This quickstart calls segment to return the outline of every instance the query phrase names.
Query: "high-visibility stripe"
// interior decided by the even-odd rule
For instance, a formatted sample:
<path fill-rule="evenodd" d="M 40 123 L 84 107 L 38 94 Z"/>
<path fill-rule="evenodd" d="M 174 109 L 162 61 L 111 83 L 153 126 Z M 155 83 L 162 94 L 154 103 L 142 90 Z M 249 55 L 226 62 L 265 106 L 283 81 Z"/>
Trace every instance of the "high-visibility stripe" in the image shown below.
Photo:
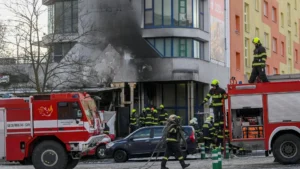
<path fill-rule="evenodd" d="M 266 58 L 262 58 L 262 60 L 266 61 Z"/>
<path fill-rule="evenodd" d="M 182 155 L 181 157 L 178 158 L 178 160 L 183 160 L 184 159 Z"/>
<path fill-rule="evenodd" d="M 253 63 L 252 66 L 260 66 L 265 65 L 265 63 Z"/>
<path fill-rule="evenodd" d="M 222 103 L 212 103 L 212 106 L 222 106 L 224 104 Z"/>
<path fill-rule="evenodd" d="M 263 56 L 267 54 L 266 53 L 262 53 L 258 55 L 254 55 L 255 58 L 258 58 Z"/>
<path fill-rule="evenodd" d="M 167 157 L 163 157 L 164 160 L 168 160 L 168 158 Z"/>
<path fill-rule="evenodd" d="M 177 142 L 177 140 L 173 138 L 169 138 L 165 139 L 168 141 L 172 141 Z"/>
<path fill-rule="evenodd" d="M 206 95 L 209 97 L 211 97 L 211 95 L 209 94 Z"/>

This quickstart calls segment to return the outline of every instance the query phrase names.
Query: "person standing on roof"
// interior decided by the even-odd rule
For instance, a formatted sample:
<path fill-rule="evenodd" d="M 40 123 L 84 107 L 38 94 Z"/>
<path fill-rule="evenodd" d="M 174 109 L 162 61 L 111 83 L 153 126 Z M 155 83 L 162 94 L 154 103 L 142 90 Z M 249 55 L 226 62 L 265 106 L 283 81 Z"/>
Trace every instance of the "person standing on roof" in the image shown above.
<path fill-rule="evenodd" d="M 166 166 L 167 161 L 170 156 L 175 155 L 175 156 L 179 161 L 183 169 L 184 169 L 191 165 L 184 162 L 184 157 L 183 157 L 180 144 L 180 143 L 182 139 L 186 147 L 186 141 L 183 132 L 182 126 L 180 125 L 180 121 L 176 115 L 170 115 L 166 128 L 163 132 L 164 143 L 165 141 L 166 143 L 166 147 L 165 154 L 162 160 L 161 165 L 161 169 L 168 169 Z"/>
<path fill-rule="evenodd" d="M 132 109 L 132 111 L 130 115 L 130 125 L 131 133 L 135 131 L 136 129 L 137 122 L 136 115 L 136 109 Z"/>
<path fill-rule="evenodd" d="M 269 82 L 266 75 L 265 69 L 267 56 L 266 54 L 266 50 L 262 45 L 259 38 L 257 37 L 255 37 L 252 42 L 255 46 L 254 53 L 254 58 L 252 64 L 252 72 L 248 82 L 250 83 L 254 83 L 258 76 L 262 82 Z"/>
<path fill-rule="evenodd" d="M 164 106 L 163 104 L 160 105 L 159 120 L 159 125 L 165 125 L 166 122 L 168 117 L 168 113 L 165 111 Z"/>

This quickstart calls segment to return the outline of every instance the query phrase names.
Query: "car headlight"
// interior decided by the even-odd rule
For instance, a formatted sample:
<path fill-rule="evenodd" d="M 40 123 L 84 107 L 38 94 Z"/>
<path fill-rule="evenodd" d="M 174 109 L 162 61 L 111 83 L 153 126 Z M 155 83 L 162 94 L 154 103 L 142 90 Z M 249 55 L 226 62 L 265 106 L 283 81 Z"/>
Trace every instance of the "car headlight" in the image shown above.
<path fill-rule="evenodd" d="M 107 144 L 106 143 L 106 147 L 107 149 L 112 147 L 114 144 L 115 143 L 111 142 Z"/>

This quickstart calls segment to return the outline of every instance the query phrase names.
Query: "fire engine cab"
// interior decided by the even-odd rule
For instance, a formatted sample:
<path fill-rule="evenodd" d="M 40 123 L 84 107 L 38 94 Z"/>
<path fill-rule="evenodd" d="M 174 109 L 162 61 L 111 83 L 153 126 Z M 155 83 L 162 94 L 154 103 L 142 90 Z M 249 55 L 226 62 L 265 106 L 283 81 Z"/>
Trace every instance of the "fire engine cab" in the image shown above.
<path fill-rule="evenodd" d="M 230 132 L 229 138 L 232 145 L 252 150 L 266 150 L 266 155 L 272 152 L 276 160 L 277 161 L 283 164 L 293 164 L 300 161 L 300 81 L 288 81 L 286 82 L 274 82 L 250 84 L 232 84 L 228 85 L 228 98 L 225 102 L 225 110 L 227 113 L 227 125 Z"/>
<path fill-rule="evenodd" d="M 10 98 L 0 99 L 0 158 L 9 161 L 18 161 L 22 163 L 31 162 L 36 169 L 74 169 L 83 153 L 87 152 L 96 147 L 99 143 L 108 138 L 106 134 L 100 135 L 100 121 L 98 113 L 96 113 L 96 106 L 95 102 L 88 94 L 82 93 L 57 93 L 46 95 L 37 95 L 26 98 Z"/>

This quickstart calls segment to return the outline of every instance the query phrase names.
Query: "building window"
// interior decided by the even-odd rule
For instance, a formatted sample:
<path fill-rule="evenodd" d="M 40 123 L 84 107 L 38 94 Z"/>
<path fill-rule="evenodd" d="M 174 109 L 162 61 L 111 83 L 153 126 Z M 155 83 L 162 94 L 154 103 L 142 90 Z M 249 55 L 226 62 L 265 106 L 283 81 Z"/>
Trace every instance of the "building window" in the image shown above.
<path fill-rule="evenodd" d="M 239 71 L 240 71 L 241 67 L 241 63 L 240 54 L 239 52 L 236 52 L 236 70 Z"/>
<path fill-rule="evenodd" d="M 268 50 L 269 46 L 269 34 L 265 32 L 264 34 L 264 38 L 265 46 Z"/>
<path fill-rule="evenodd" d="M 244 13 L 244 21 L 245 31 L 248 32 L 249 32 L 249 6 L 246 2 L 245 4 Z"/>
<path fill-rule="evenodd" d="M 285 52 L 284 48 L 285 48 L 284 42 L 281 42 L 281 51 L 280 49 L 281 54 L 280 52 L 281 56 L 284 56 L 284 52 Z"/>
<path fill-rule="evenodd" d="M 245 46 L 244 51 L 245 49 L 244 53 L 245 57 L 245 66 L 248 67 L 250 66 L 249 56 L 250 54 L 250 48 L 249 44 L 250 46 L 249 39 L 247 38 L 245 38 Z"/>
<path fill-rule="evenodd" d="M 74 46 L 77 43 L 71 42 L 73 43 L 55 43 L 53 46 L 53 58 L 54 62 L 60 62 L 68 53 Z"/>
<path fill-rule="evenodd" d="M 62 120 L 69 119 L 76 119 L 77 117 L 77 113 L 80 109 L 80 107 L 78 103 L 76 102 L 59 102 L 57 105 L 58 119 L 64 119 Z"/>
<path fill-rule="evenodd" d="M 259 29 L 260 28 L 256 27 L 255 32 L 255 36 L 258 37 L 259 37 Z"/>
<path fill-rule="evenodd" d="M 259 11 L 259 6 L 260 0 L 255 0 L 255 10 Z"/>
<path fill-rule="evenodd" d="M 204 29 L 204 10 L 205 8 L 203 0 L 145 0 L 145 12 L 144 16 L 145 24 L 144 22 L 145 28 L 158 27 L 183 27 L 198 28 L 202 30 Z"/>
<path fill-rule="evenodd" d="M 272 10 L 272 21 L 275 22 L 277 21 L 277 12 L 275 7 L 273 7 Z"/>
<path fill-rule="evenodd" d="M 288 59 L 288 73 L 291 74 L 292 72 L 293 67 L 292 66 L 292 59 Z"/>
<path fill-rule="evenodd" d="M 288 21 L 287 19 L 288 23 L 288 26 L 291 26 L 291 7 L 289 3 L 287 5 L 287 9 Z"/>
<path fill-rule="evenodd" d="M 298 34 L 298 25 L 296 21 L 294 25 L 295 29 L 295 35 L 297 38 Z"/>
<path fill-rule="evenodd" d="M 291 33 L 292 32 L 288 31 L 288 53 L 291 54 L 291 53 L 292 45 L 291 47 L 292 44 Z"/>
<path fill-rule="evenodd" d="M 274 75 L 278 74 L 278 69 L 277 68 L 273 68 L 273 73 Z"/>
<path fill-rule="evenodd" d="M 235 17 L 236 25 L 236 32 L 240 32 L 240 18 L 237 14 Z"/>
<path fill-rule="evenodd" d="M 264 16 L 268 17 L 268 2 L 264 1 Z"/>
<path fill-rule="evenodd" d="M 284 28 L 284 15 L 285 14 L 281 13 L 281 27 Z"/>
<path fill-rule="evenodd" d="M 273 37 L 272 42 L 272 48 L 273 52 L 277 53 L 277 39 Z"/>
<path fill-rule="evenodd" d="M 154 39 L 147 39 L 147 40 L 155 50 L 159 52 L 159 54 L 163 57 L 181 57 L 194 58 L 198 58 L 204 60 L 204 42 L 198 41 L 192 39 L 184 38 L 156 38 Z"/>
<path fill-rule="evenodd" d="M 295 49 L 295 63 L 298 63 L 299 59 L 298 55 L 298 51 L 299 50 Z"/>
<path fill-rule="evenodd" d="M 58 1 L 53 4 L 48 6 L 48 30 L 50 34 L 55 32 L 56 33 L 77 33 L 78 31 L 78 0 L 67 0 L 65 1 Z"/>

